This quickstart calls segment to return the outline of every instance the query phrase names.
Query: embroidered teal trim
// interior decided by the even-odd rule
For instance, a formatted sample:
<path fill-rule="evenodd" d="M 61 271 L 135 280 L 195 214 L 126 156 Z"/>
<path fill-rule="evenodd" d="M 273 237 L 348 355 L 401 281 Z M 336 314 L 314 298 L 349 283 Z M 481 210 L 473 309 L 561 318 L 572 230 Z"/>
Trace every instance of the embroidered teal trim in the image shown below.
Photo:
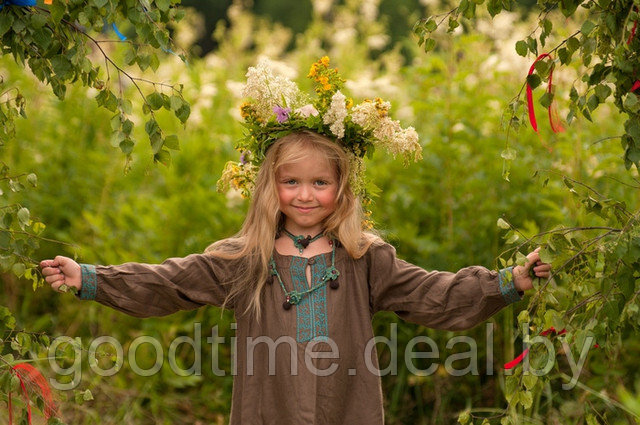
<path fill-rule="evenodd" d="M 513 267 L 508 267 L 499 271 L 499 285 L 501 293 L 507 304 L 510 304 L 518 301 L 522 298 L 515 287 L 513 279 Z"/>
<path fill-rule="evenodd" d="M 327 309 L 327 290 L 326 285 L 322 285 L 299 300 L 296 307 L 297 321 L 297 342 L 306 342 L 312 340 L 327 340 L 328 336 Z M 290 270 L 294 291 L 300 293 L 309 289 L 305 274 L 305 270 L 309 259 L 301 257 L 293 257 Z M 310 265 L 311 269 L 311 287 L 318 285 L 324 282 L 324 277 L 327 269 L 324 256 L 317 256 L 313 264 Z"/>
<path fill-rule="evenodd" d="M 97 278 L 95 266 L 86 264 L 80 264 L 81 268 L 82 284 L 81 289 L 78 293 L 78 297 L 83 300 L 91 300 L 95 299 L 97 291 Z"/>

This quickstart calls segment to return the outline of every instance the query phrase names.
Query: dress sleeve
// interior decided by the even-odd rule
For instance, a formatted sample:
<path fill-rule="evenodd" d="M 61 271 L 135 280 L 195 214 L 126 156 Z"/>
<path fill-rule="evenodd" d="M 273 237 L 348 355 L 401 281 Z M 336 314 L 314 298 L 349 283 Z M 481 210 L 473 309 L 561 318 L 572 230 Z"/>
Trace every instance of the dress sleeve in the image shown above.
<path fill-rule="evenodd" d="M 100 303 L 130 315 L 138 317 L 164 316 L 180 310 L 190 310 L 205 305 L 221 306 L 224 302 L 229 289 L 226 283 L 232 275 L 231 261 L 222 259 L 206 254 L 193 254 L 183 258 L 169 258 L 161 264 L 126 263 L 121 265 L 105 266 L 97 266 L 81 264 L 82 278 L 82 288 L 77 297 L 83 299 L 92 299 Z M 227 307 L 233 308 L 228 302 Z"/>
<path fill-rule="evenodd" d="M 402 319 L 436 329 L 458 330 L 469 329 L 489 318 L 507 305 L 521 299 L 513 284 L 511 268 L 493 272 L 481 266 L 473 266 L 462 269 L 456 273 L 435 271 L 427 271 L 417 266 L 397 258 L 395 250 L 391 245 L 384 243 L 369 248 L 369 279 L 372 309 L 374 313 L 382 310 L 393 311 Z"/>

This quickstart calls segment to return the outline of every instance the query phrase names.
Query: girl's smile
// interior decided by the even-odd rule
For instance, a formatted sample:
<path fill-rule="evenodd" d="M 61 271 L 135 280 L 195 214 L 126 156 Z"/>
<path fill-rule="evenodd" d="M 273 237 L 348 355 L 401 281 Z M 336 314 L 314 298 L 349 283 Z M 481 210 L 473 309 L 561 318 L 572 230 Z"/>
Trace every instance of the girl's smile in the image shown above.
<path fill-rule="evenodd" d="M 311 211 L 315 208 L 313 207 L 295 207 L 295 208 L 302 213 L 306 213 Z"/>
<path fill-rule="evenodd" d="M 323 230 L 323 221 L 336 209 L 337 173 L 327 160 L 317 156 L 307 155 L 297 162 L 280 166 L 276 176 L 280 210 L 285 216 L 285 227 L 294 234 L 316 234 Z"/>

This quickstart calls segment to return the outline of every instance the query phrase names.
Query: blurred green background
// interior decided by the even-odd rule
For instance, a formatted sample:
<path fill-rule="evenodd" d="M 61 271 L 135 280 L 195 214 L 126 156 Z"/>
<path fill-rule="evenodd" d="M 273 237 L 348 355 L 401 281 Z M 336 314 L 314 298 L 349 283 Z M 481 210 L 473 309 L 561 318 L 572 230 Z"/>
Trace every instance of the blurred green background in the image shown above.
<path fill-rule="evenodd" d="M 246 69 L 265 55 L 293 74 L 302 86 L 311 87 L 305 76 L 311 63 L 326 53 L 349 81 L 345 91 L 356 100 L 378 96 L 391 101 L 393 117 L 418 129 L 425 159 L 405 169 L 400 161 L 380 155 L 367 163 L 368 175 L 382 189 L 373 209 L 373 217 L 383 235 L 397 247 L 399 256 L 428 269 L 455 270 L 474 263 L 497 269 L 496 258 L 506 246 L 496 222 L 499 216 L 532 234 L 559 225 L 593 224 L 594 218 L 581 212 L 557 173 L 584 180 L 609 197 L 625 201 L 631 211 L 638 206 L 637 190 L 624 185 L 635 175 L 624 169 L 618 141 L 601 139 L 621 133 L 622 118 L 604 105 L 596 112 L 593 123 L 576 120 L 564 133 L 552 134 L 539 106 L 540 137 L 527 126 L 509 136 L 510 147 L 518 154 L 510 166 L 510 182 L 502 178 L 505 163 L 501 155 L 508 141 L 501 120 L 510 100 L 521 90 L 531 60 L 517 56 L 513 45 L 535 25 L 524 4 L 514 13 L 479 19 L 475 28 L 464 28 L 450 36 L 443 33 L 437 50 L 425 56 L 410 33 L 414 21 L 445 6 L 436 0 L 258 1 L 252 3 L 208 0 L 182 2 L 188 9 L 187 18 L 173 28 L 173 38 L 181 49 L 192 53 L 187 65 L 167 53 L 156 74 L 143 75 L 151 80 L 182 83 L 193 112 L 184 129 L 171 116 L 158 116 L 165 130 L 179 134 L 181 150 L 173 154 L 171 167 L 154 164 L 142 127 L 144 117 L 133 115 L 139 131 L 131 165 L 111 142 L 110 114 L 96 107 L 94 89 L 70 88 L 65 102 L 58 101 L 25 70 L 5 56 L 0 59 L 0 75 L 19 86 L 28 101 L 28 118 L 18 122 L 17 141 L 2 148 L 3 160 L 15 171 L 38 174 L 38 188 L 11 195 L 48 226 L 42 236 L 64 243 L 43 242 L 35 258 L 69 255 L 85 263 L 159 262 L 168 257 L 203 251 L 208 244 L 238 231 L 248 204 L 237 196 L 216 193 L 216 183 L 225 162 L 239 157 L 232 147 L 243 131 L 239 119 L 240 92 Z M 215 377 L 207 366 L 203 376 L 186 378 L 176 375 L 166 362 L 159 374 L 145 378 L 135 375 L 127 364 L 113 377 L 99 377 L 84 360 L 80 390 L 90 388 L 96 400 L 79 405 L 72 402 L 74 391 L 57 391 L 64 420 L 69 424 L 227 423 L 230 408 L 232 376 Z M 178 335 L 193 337 L 194 322 L 202 323 L 203 365 L 211 359 L 210 329 L 217 324 L 221 336 L 231 337 L 232 314 L 211 307 L 158 319 L 138 319 L 43 288 L 36 290 L 9 274 L 0 275 L 0 303 L 15 313 L 19 328 L 81 338 L 85 350 L 93 337 L 113 335 L 126 348 L 139 335 L 152 335 L 167 345 Z M 413 376 L 401 362 L 398 376 L 383 376 L 387 424 L 451 424 L 466 407 L 484 407 L 488 416 L 504 407 L 502 364 L 522 351 L 513 340 L 515 314 L 527 304 L 523 301 L 490 319 L 494 326 L 494 376 L 486 376 L 485 326 L 463 333 L 476 338 L 481 359 L 479 376 L 452 377 L 441 368 L 432 377 Z M 602 413 L 613 423 L 632 423 L 629 415 L 582 388 L 562 392 L 558 378 L 545 397 L 522 423 L 584 423 L 587 414 Z M 613 364 L 599 351 L 592 351 L 580 381 L 594 392 L 615 393 L 621 386 L 633 392 L 637 381 L 638 338 L 631 334 L 624 340 Z M 401 322 L 392 313 L 376 315 L 373 325 L 378 335 L 389 335 L 390 323 L 399 322 L 399 349 L 415 334 L 433 337 L 441 349 L 440 363 L 455 350 L 444 350 L 448 338 L 462 333 L 438 332 Z M 577 71 L 566 66 L 554 74 L 560 112 Z M 188 368 L 194 357 L 189 346 L 178 349 L 179 360 Z M 220 347 L 220 365 L 230 371 L 229 343 Z M 153 364 L 154 350 L 138 349 L 139 364 Z M 140 101 L 132 87 L 126 87 L 137 111 Z M 117 61 L 123 53 L 115 42 L 109 52 Z M 382 366 L 388 362 L 388 350 L 379 346 Z M 110 354 L 105 352 L 101 367 L 110 368 Z M 423 359 L 415 363 L 425 370 L 431 362 Z M 53 377 L 46 361 L 40 367 Z M 70 366 L 72 357 L 58 362 Z M 116 39 L 112 31 L 102 35 Z"/>

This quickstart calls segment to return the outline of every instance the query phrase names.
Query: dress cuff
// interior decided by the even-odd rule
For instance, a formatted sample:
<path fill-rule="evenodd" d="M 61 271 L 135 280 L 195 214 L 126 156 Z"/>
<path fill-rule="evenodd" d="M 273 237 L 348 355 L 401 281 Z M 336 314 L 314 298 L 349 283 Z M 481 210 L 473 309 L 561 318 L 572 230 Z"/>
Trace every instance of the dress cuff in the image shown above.
<path fill-rule="evenodd" d="M 499 283 L 500 291 L 504 299 L 507 304 L 511 304 L 520 300 L 521 300 L 521 294 L 516 290 L 513 278 L 513 267 L 507 267 L 499 271 Z"/>
<path fill-rule="evenodd" d="M 96 269 L 94 265 L 80 264 L 81 268 L 81 289 L 77 295 L 80 299 L 85 300 L 91 300 L 95 299 L 97 291 L 97 280 Z"/>

